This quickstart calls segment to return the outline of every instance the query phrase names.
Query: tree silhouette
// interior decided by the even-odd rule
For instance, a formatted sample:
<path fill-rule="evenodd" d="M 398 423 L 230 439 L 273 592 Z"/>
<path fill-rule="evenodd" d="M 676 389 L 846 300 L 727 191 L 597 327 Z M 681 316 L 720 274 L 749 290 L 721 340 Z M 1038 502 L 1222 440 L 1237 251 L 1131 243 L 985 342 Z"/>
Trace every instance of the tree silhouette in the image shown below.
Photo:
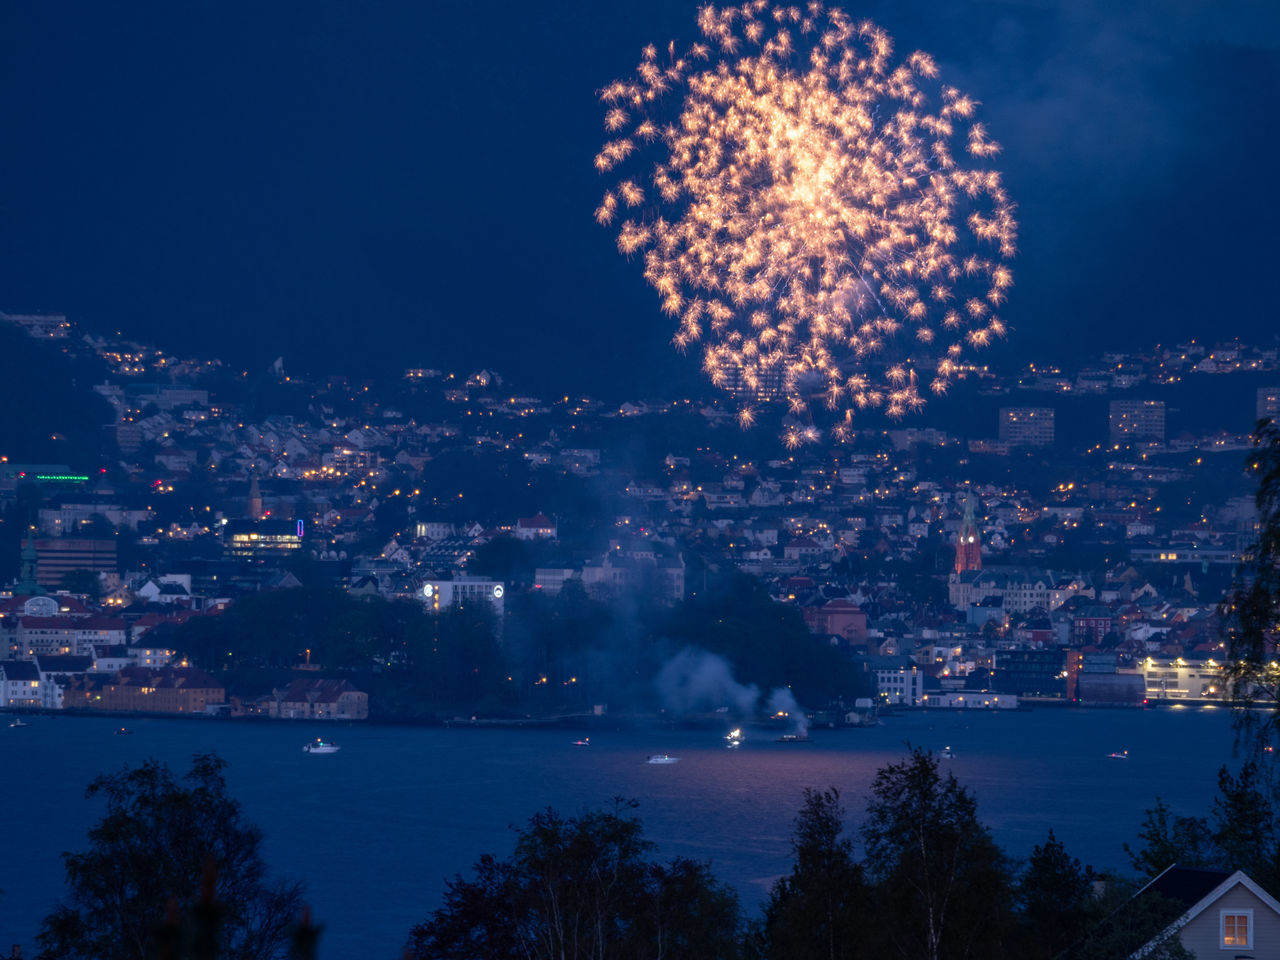
<path fill-rule="evenodd" d="M 1254 430 L 1254 448 L 1248 460 L 1248 470 L 1259 478 L 1255 499 L 1260 523 L 1258 539 L 1245 554 L 1230 589 L 1218 606 L 1223 632 L 1228 648 L 1228 675 L 1238 707 L 1234 717 L 1238 742 L 1257 756 L 1274 745 L 1280 734 L 1280 670 L 1276 663 L 1277 636 L 1280 625 L 1280 426 L 1273 420 L 1262 420 Z"/>
<path fill-rule="evenodd" d="M 920 748 L 913 749 L 907 759 L 880 768 L 873 782 L 863 831 L 869 877 L 876 883 L 875 897 L 889 950 L 896 955 L 922 960 L 1002 956 L 1005 930 L 1011 918 L 1012 883 L 1006 859 L 976 815 L 976 802 L 950 772 L 945 778 L 939 774 L 937 757 Z"/>
<path fill-rule="evenodd" d="M 759 954 L 773 960 L 847 960 L 868 956 L 867 930 L 872 924 L 868 892 L 862 866 L 856 861 L 851 840 L 842 836 L 844 815 L 836 788 L 821 791 L 806 788 L 802 808 L 795 821 L 791 842 L 795 860 L 791 873 L 776 882 L 763 910 L 763 918 L 754 934 Z"/>
<path fill-rule="evenodd" d="M 300 886 L 287 882 L 268 883 L 260 853 L 261 832 L 245 821 L 239 803 L 227 795 L 223 773 L 225 762 L 213 755 L 196 755 L 189 772 L 179 780 L 167 766 L 151 759 L 136 768 L 94 778 L 86 796 L 106 800 L 106 814 L 89 832 L 90 847 L 82 853 L 64 853 L 69 895 L 44 921 L 40 930 L 41 960 L 149 960 L 162 955 L 174 960 L 222 955 L 243 960 L 275 960 L 289 955 L 294 924 L 302 914 Z"/>
<path fill-rule="evenodd" d="M 648 860 L 653 845 L 643 838 L 640 822 L 626 812 L 635 804 L 618 800 L 613 810 L 593 811 L 568 819 L 550 809 L 531 818 L 519 835 L 513 857 L 505 861 L 486 854 L 474 866 L 472 879 L 457 877 L 448 883 L 444 905 L 412 931 L 405 955 L 414 960 L 638 960 L 703 960 L 708 957 L 729 960 L 736 955 L 737 907 L 734 895 L 717 883 L 704 865 L 680 858 L 665 866 Z"/>

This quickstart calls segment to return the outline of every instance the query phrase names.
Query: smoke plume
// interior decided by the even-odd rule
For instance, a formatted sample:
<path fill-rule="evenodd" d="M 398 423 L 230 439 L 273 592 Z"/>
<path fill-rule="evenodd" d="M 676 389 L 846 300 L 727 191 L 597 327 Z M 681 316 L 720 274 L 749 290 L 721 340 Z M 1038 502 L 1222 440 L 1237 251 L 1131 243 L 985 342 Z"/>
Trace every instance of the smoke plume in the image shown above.
<path fill-rule="evenodd" d="M 734 679 L 731 665 L 722 658 L 702 650 L 690 647 L 684 649 L 664 665 L 656 680 L 659 696 L 664 709 L 676 714 L 712 711 L 724 708 L 739 716 L 749 716 L 754 713 L 760 696 L 758 686 L 740 684 Z"/>

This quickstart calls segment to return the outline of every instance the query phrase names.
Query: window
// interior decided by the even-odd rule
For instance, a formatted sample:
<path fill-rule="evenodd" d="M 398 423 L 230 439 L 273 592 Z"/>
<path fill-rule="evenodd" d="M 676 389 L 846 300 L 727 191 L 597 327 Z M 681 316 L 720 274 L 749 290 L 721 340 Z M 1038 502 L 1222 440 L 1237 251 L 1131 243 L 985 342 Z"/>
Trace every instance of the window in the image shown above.
<path fill-rule="evenodd" d="M 1247 948 L 1252 946 L 1252 926 L 1253 910 L 1242 910 L 1228 911 L 1220 911 L 1220 945 L 1222 949 L 1227 949 L 1243 947 Z"/>

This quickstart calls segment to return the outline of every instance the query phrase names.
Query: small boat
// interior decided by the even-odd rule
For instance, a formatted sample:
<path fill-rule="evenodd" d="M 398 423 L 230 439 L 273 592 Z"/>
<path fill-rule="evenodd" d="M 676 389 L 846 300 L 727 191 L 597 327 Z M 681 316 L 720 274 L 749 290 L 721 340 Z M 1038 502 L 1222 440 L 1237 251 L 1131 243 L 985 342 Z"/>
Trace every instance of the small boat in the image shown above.
<path fill-rule="evenodd" d="M 807 734 L 783 734 L 777 738 L 777 742 L 784 743 L 808 742 L 809 738 Z"/>
<path fill-rule="evenodd" d="M 651 764 L 673 764 L 678 762 L 679 758 L 665 754 L 660 755 L 651 755 L 647 758 L 646 763 Z"/>
<path fill-rule="evenodd" d="M 590 737 L 579 739 L 572 742 L 572 745 L 579 746 L 586 746 L 590 745 Z"/>
<path fill-rule="evenodd" d="M 124 726 L 117 728 L 114 732 L 115 735 L 132 735 L 133 731 Z"/>
<path fill-rule="evenodd" d="M 946 746 L 939 754 L 940 759 L 955 759 L 955 754 L 953 750 L 950 746 Z"/>
<path fill-rule="evenodd" d="M 735 728 L 728 733 L 725 737 L 726 745 L 730 748 L 737 748 L 742 744 L 743 740 L 742 732 L 740 728 Z"/>
<path fill-rule="evenodd" d="M 1125 760 L 1129 759 L 1128 750 L 1122 750 L 1124 751 L 1108 753 L 1107 759 Z"/>
<path fill-rule="evenodd" d="M 16 718 L 9 723 L 9 728 L 21 728 L 30 726 L 30 724 L 20 718 Z"/>
<path fill-rule="evenodd" d="M 341 747 L 331 742 L 318 738 L 315 740 L 304 745 L 302 749 L 304 753 L 319 754 L 330 754 L 338 752 Z"/>

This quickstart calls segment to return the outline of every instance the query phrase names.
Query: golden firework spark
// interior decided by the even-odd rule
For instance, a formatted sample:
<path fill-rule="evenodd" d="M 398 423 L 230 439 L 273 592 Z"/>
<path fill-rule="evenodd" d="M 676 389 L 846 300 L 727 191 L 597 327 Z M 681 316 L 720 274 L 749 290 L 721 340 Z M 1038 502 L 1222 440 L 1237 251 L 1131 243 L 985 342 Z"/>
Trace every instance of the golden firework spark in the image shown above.
<path fill-rule="evenodd" d="M 977 101 L 937 81 L 938 68 L 920 51 L 895 64 L 891 40 L 882 29 L 815 1 L 802 7 L 751 0 L 738 6 L 700 8 L 697 20 L 703 39 L 685 49 L 646 47 L 634 76 L 602 89 L 607 139 L 594 161 L 598 170 L 618 177 L 594 213 L 598 223 L 616 226 L 619 251 L 642 259 L 644 276 L 678 325 L 673 340 L 678 349 L 701 344 L 704 371 L 713 383 L 756 394 L 764 383 L 778 383 L 794 414 L 814 400 L 844 415 L 838 433 L 849 434 L 852 411 L 878 407 L 894 418 L 923 407 L 922 383 L 939 396 L 966 371 L 965 355 L 1006 334 L 998 312 L 1010 288 L 1018 228 L 999 173 L 984 166 L 1000 149 L 975 117 Z M 788 433 L 787 446 L 813 441 L 814 430 Z M 744 427 L 756 421 L 749 407 L 739 418 Z"/>

